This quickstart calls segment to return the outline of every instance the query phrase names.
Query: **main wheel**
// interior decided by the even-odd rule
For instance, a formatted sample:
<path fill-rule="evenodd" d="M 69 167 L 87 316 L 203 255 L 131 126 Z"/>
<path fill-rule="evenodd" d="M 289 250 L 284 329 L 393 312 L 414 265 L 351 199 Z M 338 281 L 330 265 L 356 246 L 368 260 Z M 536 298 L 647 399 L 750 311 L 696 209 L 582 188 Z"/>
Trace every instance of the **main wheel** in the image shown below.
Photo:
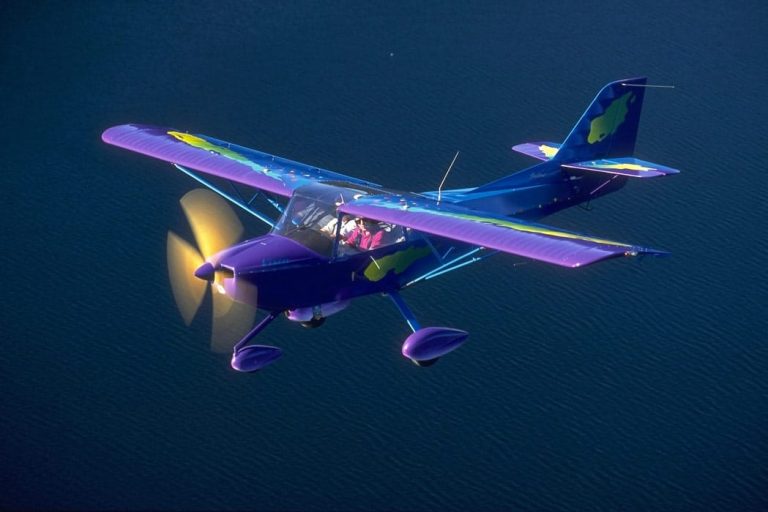
<path fill-rule="evenodd" d="M 314 318 L 309 321 L 301 322 L 299 323 L 304 327 L 309 329 L 313 329 L 322 326 L 325 321 L 325 317 L 321 317 L 319 318 Z"/>

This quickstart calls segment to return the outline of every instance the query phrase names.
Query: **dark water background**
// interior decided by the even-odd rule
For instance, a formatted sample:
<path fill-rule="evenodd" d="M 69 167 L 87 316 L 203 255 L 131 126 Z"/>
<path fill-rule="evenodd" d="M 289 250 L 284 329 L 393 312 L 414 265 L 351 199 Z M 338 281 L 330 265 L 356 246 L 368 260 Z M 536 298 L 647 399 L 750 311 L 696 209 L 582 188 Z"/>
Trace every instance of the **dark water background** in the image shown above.
<path fill-rule="evenodd" d="M 618 2 L 379 3 L 375 2 L 0 2 L 1 197 L 0 509 L 579 510 L 767 510 L 768 502 L 767 196 L 766 65 L 768 10 L 764 2 Z M 562 140 L 598 89 L 609 80 L 639 75 L 677 89 L 647 91 L 637 156 L 684 170 L 674 178 L 634 182 L 621 192 L 596 202 L 594 212 L 575 209 L 548 219 L 551 224 L 672 251 L 668 260 L 613 261 L 574 271 L 501 256 L 404 293 L 423 324 L 456 326 L 472 332 L 468 344 L 430 369 L 418 369 L 398 354 L 408 328 L 387 300 L 370 296 L 313 332 L 279 320 L 259 340 L 282 346 L 287 356 L 261 375 L 240 375 L 208 347 L 210 317 L 203 313 L 186 329 L 174 305 L 165 268 L 166 230 L 186 231 L 178 199 L 195 184 L 167 165 L 102 144 L 98 136 L 107 126 L 128 122 L 159 124 L 207 134 L 408 190 L 435 189 L 455 150 L 463 152 L 447 184 L 454 188 L 486 182 L 533 163 L 508 148 L 527 140 Z M 262 224 L 248 220 L 248 236 L 264 233 Z"/>

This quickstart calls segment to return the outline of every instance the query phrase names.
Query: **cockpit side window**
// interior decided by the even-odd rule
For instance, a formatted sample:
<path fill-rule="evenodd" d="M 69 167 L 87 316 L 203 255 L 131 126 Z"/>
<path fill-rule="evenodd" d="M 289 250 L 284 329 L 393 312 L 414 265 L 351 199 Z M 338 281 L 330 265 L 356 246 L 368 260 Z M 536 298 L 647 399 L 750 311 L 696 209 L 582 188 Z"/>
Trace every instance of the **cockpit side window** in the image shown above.
<path fill-rule="evenodd" d="M 406 241 L 406 232 L 402 226 L 381 222 L 375 220 L 362 218 L 348 218 L 342 217 L 337 254 L 343 256 L 376 249 Z"/>
<path fill-rule="evenodd" d="M 318 184 L 312 184 L 295 191 L 278 222 L 273 229 L 273 233 L 292 239 L 325 257 L 344 256 L 377 249 L 405 241 L 408 231 L 399 226 L 370 219 L 357 218 L 339 213 L 337 208 L 346 203 L 355 200 L 367 193 L 356 189 Z"/>

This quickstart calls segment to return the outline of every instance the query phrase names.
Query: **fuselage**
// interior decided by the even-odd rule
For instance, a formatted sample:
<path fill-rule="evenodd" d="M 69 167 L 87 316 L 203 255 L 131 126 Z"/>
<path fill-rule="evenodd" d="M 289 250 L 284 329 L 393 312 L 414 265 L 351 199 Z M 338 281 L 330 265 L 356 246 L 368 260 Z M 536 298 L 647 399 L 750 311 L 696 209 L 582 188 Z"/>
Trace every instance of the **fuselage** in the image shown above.
<path fill-rule="evenodd" d="M 266 311 L 286 311 L 345 301 L 365 295 L 399 290 L 420 279 L 471 253 L 475 248 L 470 245 L 435 237 L 397 226 L 380 223 L 371 229 L 383 231 L 380 245 L 368 248 L 354 247 L 347 243 L 343 225 L 349 221 L 336 211 L 337 206 L 369 192 L 358 189 L 321 184 L 314 184 L 296 191 L 270 234 L 235 245 L 214 257 L 217 268 L 224 273 L 225 291 L 236 300 L 253 304 Z M 625 180 L 609 180 L 589 174 L 581 176 L 552 170 L 540 165 L 520 172 L 505 186 L 476 192 L 472 189 L 448 191 L 442 195 L 448 201 L 468 207 L 480 204 L 487 211 L 533 220 L 621 188 Z"/>
<path fill-rule="evenodd" d="M 232 270 L 232 277 L 223 279 L 226 292 L 238 300 L 247 302 L 248 298 L 237 293 L 244 280 L 257 288 L 257 307 L 270 311 L 282 311 L 347 300 L 372 293 L 385 293 L 402 288 L 410 281 L 442 263 L 424 239 L 406 241 L 354 254 L 329 257 L 318 254 L 294 240 L 278 234 L 271 233 L 232 247 L 239 252 L 233 256 L 223 253 L 219 263 L 223 269 Z"/>
<path fill-rule="evenodd" d="M 442 193 L 442 199 L 469 208 L 476 208 L 484 211 L 531 221 L 538 221 L 551 214 L 595 199 L 620 189 L 627 183 L 627 178 L 623 176 L 601 174 L 572 170 L 567 172 L 562 169 L 559 162 L 548 161 L 536 165 L 480 187 L 447 191 Z M 425 196 L 436 199 L 438 192 L 426 192 Z"/>
<path fill-rule="evenodd" d="M 230 247 L 212 258 L 214 266 L 222 274 L 224 290 L 236 300 L 255 304 L 258 308 L 270 311 L 284 311 L 342 301 L 373 293 L 385 293 L 402 288 L 415 279 L 445 263 L 446 256 L 472 247 L 465 244 L 430 239 L 418 232 L 383 223 L 372 223 L 370 229 L 379 233 L 378 244 L 367 247 L 357 246 L 347 239 L 350 234 L 344 232 L 344 225 L 351 221 L 335 211 L 338 206 L 366 192 L 356 189 L 320 184 L 314 184 L 296 192 L 269 234 Z"/>

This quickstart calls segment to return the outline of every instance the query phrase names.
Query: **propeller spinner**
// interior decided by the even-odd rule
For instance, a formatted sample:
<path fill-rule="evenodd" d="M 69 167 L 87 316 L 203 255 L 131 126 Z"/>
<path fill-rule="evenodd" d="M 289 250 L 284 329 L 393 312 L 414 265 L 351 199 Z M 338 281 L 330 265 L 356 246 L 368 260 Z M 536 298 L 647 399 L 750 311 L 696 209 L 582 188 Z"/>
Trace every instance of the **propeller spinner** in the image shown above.
<path fill-rule="evenodd" d="M 167 254 L 169 275 L 175 300 L 186 325 L 190 325 L 201 305 L 208 287 L 212 290 L 213 314 L 211 348 L 217 352 L 227 352 L 232 349 L 232 345 L 250 329 L 255 315 L 255 308 L 250 305 L 236 302 L 226 294 L 224 285 L 225 273 L 216 269 L 215 254 L 236 243 L 243 233 L 243 226 L 230 206 L 216 194 L 204 189 L 195 189 L 186 194 L 180 201 L 196 241 L 197 249 L 172 231 L 167 232 Z"/>

